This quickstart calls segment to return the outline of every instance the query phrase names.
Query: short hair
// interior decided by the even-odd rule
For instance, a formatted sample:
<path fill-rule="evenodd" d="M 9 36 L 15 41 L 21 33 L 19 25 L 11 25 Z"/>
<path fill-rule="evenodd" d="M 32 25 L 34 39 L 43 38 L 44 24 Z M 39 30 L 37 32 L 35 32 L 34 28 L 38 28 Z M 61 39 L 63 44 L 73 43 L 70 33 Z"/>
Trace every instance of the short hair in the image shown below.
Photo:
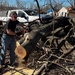
<path fill-rule="evenodd" d="M 15 15 L 17 15 L 16 11 L 14 11 L 10 13 L 10 16 Z"/>

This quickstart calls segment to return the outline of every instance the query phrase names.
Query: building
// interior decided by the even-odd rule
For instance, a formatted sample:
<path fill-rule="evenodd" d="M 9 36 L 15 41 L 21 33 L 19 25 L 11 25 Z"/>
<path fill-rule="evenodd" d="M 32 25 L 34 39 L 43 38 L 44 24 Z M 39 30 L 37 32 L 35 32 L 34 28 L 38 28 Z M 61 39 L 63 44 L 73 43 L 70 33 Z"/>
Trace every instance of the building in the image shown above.
<path fill-rule="evenodd" d="M 59 16 L 68 17 L 69 15 L 69 11 L 64 7 L 63 7 L 57 12 L 57 16 L 58 16 L 61 17 Z"/>

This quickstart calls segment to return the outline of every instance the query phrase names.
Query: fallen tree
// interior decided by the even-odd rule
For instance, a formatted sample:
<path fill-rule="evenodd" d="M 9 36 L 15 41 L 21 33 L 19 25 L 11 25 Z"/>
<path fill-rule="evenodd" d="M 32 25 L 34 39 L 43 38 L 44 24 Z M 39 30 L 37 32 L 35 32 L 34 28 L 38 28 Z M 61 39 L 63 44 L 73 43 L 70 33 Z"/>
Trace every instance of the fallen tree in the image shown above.
<path fill-rule="evenodd" d="M 26 41 L 23 41 L 23 43 L 21 45 L 26 50 L 26 56 L 24 58 L 27 61 L 28 58 L 30 54 L 34 49 L 36 47 L 37 43 L 39 40 L 42 39 L 44 36 L 47 37 L 47 36 L 53 35 L 54 36 L 61 38 L 60 35 L 62 35 L 62 37 L 66 36 L 69 31 L 71 27 L 72 28 L 73 27 L 72 24 L 70 22 L 71 20 L 70 18 L 66 18 L 66 17 L 59 17 L 52 20 L 52 22 L 48 24 L 43 25 L 37 29 L 33 30 L 29 33 L 29 36 L 28 39 Z M 58 30 L 58 28 L 62 28 Z M 64 34 L 66 34 L 64 35 Z M 20 43 L 20 42 L 18 41 Z M 58 31 L 57 30 L 58 30 Z M 55 31 L 55 32 L 54 32 Z M 56 31 L 57 31 L 57 32 Z"/>

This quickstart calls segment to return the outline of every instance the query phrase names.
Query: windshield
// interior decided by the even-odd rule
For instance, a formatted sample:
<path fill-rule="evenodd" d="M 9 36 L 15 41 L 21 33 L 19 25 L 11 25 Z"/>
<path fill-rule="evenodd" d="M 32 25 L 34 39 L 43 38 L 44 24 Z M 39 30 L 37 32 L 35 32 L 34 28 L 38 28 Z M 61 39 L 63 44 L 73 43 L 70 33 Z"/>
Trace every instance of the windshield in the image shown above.
<path fill-rule="evenodd" d="M 34 10 L 25 10 L 26 13 L 31 16 L 34 15 L 34 16 L 39 14 Z"/>

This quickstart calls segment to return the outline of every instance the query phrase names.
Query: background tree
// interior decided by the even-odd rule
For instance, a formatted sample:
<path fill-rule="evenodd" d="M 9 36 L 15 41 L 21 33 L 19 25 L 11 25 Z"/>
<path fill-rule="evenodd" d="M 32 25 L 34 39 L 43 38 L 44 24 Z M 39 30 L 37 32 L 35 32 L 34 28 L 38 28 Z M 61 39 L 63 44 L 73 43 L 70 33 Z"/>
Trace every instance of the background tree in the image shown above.
<path fill-rule="evenodd" d="M 55 11 L 60 9 L 63 5 L 64 1 L 59 2 L 58 0 L 47 0 L 47 4 L 49 4 L 52 9 L 55 10 Z"/>
<path fill-rule="evenodd" d="M 17 9 L 18 8 L 26 8 L 26 2 L 24 1 L 16 0 Z"/>
<path fill-rule="evenodd" d="M 7 10 L 7 6 L 8 8 L 9 6 L 8 0 L 0 0 L 0 10 Z"/>
<path fill-rule="evenodd" d="M 36 4 L 34 2 L 30 2 L 29 7 L 31 9 L 38 9 Z"/>
<path fill-rule="evenodd" d="M 75 8 L 75 0 L 67 0 L 68 4 L 69 3 L 72 8 Z"/>

